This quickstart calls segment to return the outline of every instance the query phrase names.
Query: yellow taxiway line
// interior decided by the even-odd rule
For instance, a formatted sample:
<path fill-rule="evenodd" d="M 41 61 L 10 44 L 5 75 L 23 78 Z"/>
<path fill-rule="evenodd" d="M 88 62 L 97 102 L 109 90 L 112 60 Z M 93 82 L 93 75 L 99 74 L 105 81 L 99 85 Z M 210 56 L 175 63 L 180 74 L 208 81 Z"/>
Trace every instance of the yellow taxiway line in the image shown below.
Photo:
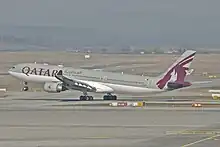
<path fill-rule="evenodd" d="M 199 140 L 198 140 L 194 142 L 189 143 L 182 146 L 180 147 L 187 147 L 200 143 L 208 140 L 213 139 L 220 136 L 220 134 L 219 134 L 217 135 L 216 135 L 206 138 Z"/>

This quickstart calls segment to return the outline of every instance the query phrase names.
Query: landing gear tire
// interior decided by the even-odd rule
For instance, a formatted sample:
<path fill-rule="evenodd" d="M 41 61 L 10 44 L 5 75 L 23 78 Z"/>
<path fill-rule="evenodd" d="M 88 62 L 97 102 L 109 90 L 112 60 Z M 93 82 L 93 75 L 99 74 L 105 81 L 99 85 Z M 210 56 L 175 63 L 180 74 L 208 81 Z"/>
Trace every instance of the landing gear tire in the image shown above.
<path fill-rule="evenodd" d="M 86 96 L 82 95 L 81 97 L 80 95 L 80 99 L 79 97 L 80 101 L 92 101 L 93 99 L 93 97 L 91 96 Z"/>
<path fill-rule="evenodd" d="M 115 95 L 104 95 L 103 98 L 103 100 L 117 100 L 117 96 Z"/>
<path fill-rule="evenodd" d="M 23 82 L 23 86 L 25 86 L 20 90 L 24 91 L 28 91 L 29 89 L 27 84 L 29 84 L 27 82 Z"/>
<path fill-rule="evenodd" d="M 24 86 L 22 89 L 22 91 L 28 91 L 29 87 L 28 89 L 28 86 Z"/>
<path fill-rule="evenodd" d="M 93 101 L 93 96 L 88 96 L 90 101 Z"/>

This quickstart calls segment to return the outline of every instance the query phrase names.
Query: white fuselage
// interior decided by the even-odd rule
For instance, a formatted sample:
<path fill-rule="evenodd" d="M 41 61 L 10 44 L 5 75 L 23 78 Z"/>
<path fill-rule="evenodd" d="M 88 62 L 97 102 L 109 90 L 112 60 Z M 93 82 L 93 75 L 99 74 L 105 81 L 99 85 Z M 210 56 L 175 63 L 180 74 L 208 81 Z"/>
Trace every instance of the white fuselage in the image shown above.
<path fill-rule="evenodd" d="M 128 93 L 128 94 L 152 93 L 157 92 L 155 93 L 162 92 L 165 90 L 151 88 L 143 87 L 133 86 L 118 84 L 109 83 L 92 81 L 85 80 L 81 80 L 81 81 L 93 86 L 100 90 L 97 91 L 97 93 L 113 93 L 124 94 Z M 41 83 L 43 84 L 47 82 L 59 82 L 59 81 L 56 77 L 37 75 L 33 75 L 31 74 L 27 75 L 23 73 L 17 72 L 9 71 L 9 74 L 17 78 L 18 79 L 26 82 Z"/>
<path fill-rule="evenodd" d="M 44 85 L 51 84 L 47 87 L 54 87 L 50 85 L 56 85 L 60 83 L 46 83 L 49 82 L 63 82 L 65 89 L 79 90 L 85 92 L 89 91 L 93 92 L 104 93 L 150 93 L 156 92 L 154 93 L 162 92 L 183 87 L 185 83 L 184 81 L 187 74 L 185 70 L 188 70 L 195 55 L 196 51 L 188 50 L 182 54 L 164 73 L 156 77 L 149 77 L 133 75 L 126 74 L 122 74 L 110 72 L 89 70 L 83 69 L 77 69 L 70 67 L 62 67 L 53 65 L 32 63 L 26 63 L 18 64 L 14 66 L 9 70 L 9 74 L 23 81 L 28 82 L 44 83 Z M 55 87 L 52 91 L 57 91 Z M 59 79 L 58 75 L 61 76 Z M 171 84 L 168 86 L 169 82 Z"/>

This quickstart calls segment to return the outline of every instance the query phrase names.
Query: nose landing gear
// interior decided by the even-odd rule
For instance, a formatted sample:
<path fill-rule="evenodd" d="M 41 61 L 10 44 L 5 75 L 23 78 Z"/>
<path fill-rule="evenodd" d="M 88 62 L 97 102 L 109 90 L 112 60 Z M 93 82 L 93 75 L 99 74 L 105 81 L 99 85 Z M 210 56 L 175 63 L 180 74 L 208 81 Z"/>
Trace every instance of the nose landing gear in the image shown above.
<path fill-rule="evenodd" d="M 27 86 L 27 82 L 23 82 L 23 86 L 25 86 L 20 90 L 23 91 L 28 91 L 29 89 L 28 84 Z"/>

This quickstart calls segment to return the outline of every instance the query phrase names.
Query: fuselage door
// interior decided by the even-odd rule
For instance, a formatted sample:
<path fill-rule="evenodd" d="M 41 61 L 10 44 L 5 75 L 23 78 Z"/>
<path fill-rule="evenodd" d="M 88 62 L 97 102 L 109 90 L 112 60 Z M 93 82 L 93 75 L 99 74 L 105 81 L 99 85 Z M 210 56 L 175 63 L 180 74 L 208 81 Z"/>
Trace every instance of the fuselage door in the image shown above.
<path fill-rule="evenodd" d="M 145 86 L 148 87 L 149 87 L 150 83 L 150 80 L 147 78 L 146 77 L 144 84 L 145 82 Z"/>

